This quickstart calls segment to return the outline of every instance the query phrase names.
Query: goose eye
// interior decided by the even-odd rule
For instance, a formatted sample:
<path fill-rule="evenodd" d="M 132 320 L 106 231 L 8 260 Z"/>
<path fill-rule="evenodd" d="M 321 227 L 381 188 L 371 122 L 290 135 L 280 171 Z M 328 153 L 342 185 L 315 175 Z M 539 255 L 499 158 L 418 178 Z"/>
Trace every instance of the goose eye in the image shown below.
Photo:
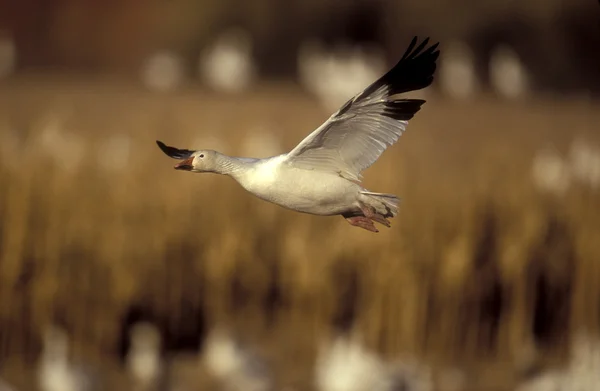
<path fill-rule="evenodd" d="M 204 154 L 200 154 L 199 156 L 200 158 L 204 158 Z"/>

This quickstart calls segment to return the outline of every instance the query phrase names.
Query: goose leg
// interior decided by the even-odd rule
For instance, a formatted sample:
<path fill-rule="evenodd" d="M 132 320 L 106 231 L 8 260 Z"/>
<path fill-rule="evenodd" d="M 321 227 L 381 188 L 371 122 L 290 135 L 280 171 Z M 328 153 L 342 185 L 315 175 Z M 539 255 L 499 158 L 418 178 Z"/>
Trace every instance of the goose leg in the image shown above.
<path fill-rule="evenodd" d="M 350 217 L 345 217 L 345 218 L 351 225 L 362 228 L 375 233 L 379 232 L 375 226 L 374 225 L 373 221 L 368 218 L 364 216 L 354 216 Z"/>
<path fill-rule="evenodd" d="M 391 224 L 389 220 L 388 220 L 382 215 L 373 211 L 373 209 L 368 206 L 364 204 L 361 204 L 361 210 L 366 218 L 370 219 L 387 227 L 391 227 Z"/>
<path fill-rule="evenodd" d="M 389 228 L 391 225 L 390 221 L 380 214 L 376 213 L 374 213 L 370 218 L 374 221 L 383 225 Z"/>

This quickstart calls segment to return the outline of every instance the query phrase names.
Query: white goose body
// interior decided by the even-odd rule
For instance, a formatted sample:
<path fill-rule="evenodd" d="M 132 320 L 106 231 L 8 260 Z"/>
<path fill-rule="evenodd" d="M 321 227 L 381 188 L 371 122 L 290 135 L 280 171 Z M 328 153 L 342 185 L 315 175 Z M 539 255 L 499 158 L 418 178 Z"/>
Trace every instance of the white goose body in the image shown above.
<path fill-rule="evenodd" d="M 356 204 L 356 198 L 362 188 L 358 185 L 337 175 L 326 172 L 306 170 L 289 166 L 285 164 L 286 155 L 281 155 L 274 157 L 257 161 L 251 164 L 248 170 L 233 176 L 244 189 L 262 199 L 292 210 L 311 214 L 328 216 L 344 213 L 350 205 Z"/>
<path fill-rule="evenodd" d="M 399 94 L 428 87 L 432 83 L 439 51 L 436 44 L 427 48 L 428 38 L 416 47 L 416 36 L 399 62 L 387 73 L 345 104 L 325 122 L 302 141 L 289 153 L 263 159 L 231 157 L 212 150 L 192 150 L 173 148 L 157 140 L 158 145 L 164 153 L 173 158 L 183 160 L 174 168 L 194 172 L 210 172 L 232 176 L 246 190 L 262 199 L 295 211 L 317 215 L 341 215 L 352 225 L 374 232 L 378 232 L 374 222 L 390 227 L 388 218 L 397 216 L 399 199 L 392 194 L 370 192 L 359 185 L 362 171 L 371 166 L 388 147 L 395 143 L 406 129 L 409 120 L 418 112 L 425 100 L 398 98 Z"/>

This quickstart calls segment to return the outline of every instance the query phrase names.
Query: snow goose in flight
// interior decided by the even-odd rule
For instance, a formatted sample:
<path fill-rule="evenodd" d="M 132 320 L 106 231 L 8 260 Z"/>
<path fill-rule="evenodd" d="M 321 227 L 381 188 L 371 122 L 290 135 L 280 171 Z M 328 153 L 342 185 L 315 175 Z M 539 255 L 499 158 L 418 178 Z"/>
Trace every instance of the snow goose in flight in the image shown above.
<path fill-rule="evenodd" d="M 418 45 L 416 36 L 401 59 L 393 68 L 367 88 L 346 103 L 324 123 L 288 153 L 264 159 L 231 157 L 213 150 L 192 150 L 173 148 L 157 140 L 158 147 L 170 157 L 181 160 L 174 169 L 196 172 L 210 172 L 232 176 L 245 189 L 262 199 L 292 210 L 317 215 L 341 215 L 352 225 L 374 232 L 378 232 L 374 222 L 390 227 L 389 218 L 397 215 L 399 200 L 395 195 L 371 192 L 360 186 L 361 171 L 372 165 L 389 145 L 394 144 L 405 130 L 410 120 L 426 101 L 419 99 L 403 99 L 395 96 L 402 93 L 423 89 L 432 83 L 439 51 L 437 43 L 428 47 L 428 38 Z"/>

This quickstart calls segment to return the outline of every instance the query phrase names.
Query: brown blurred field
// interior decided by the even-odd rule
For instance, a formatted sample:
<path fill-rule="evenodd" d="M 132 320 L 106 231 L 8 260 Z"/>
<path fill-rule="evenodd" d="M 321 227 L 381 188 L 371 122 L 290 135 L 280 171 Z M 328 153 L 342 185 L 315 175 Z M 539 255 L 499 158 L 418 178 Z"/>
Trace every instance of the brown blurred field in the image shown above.
<path fill-rule="evenodd" d="M 265 85 L 246 95 L 230 98 L 193 89 L 171 94 L 152 94 L 135 86 L 113 80 L 86 81 L 26 78 L 5 84 L 0 91 L 0 164 L 0 369 L 10 378 L 33 363 L 39 350 L 39 330 L 50 321 L 62 321 L 73 335 L 78 353 L 101 361 L 117 361 L 122 325 L 139 314 L 159 320 L 171 349 L 193 348 L 206 325 L 221 321 L 236 325 L 246 337 L 260 341 L 271 356 L 280 358 L 281 371 L 307 390 L 316 341 L 335 325 L 354 323 L 364 334 L 369 345 L 388 357 L 410 352 L 437 366 L 455 365 L 473 369 L 472 383 L 484 389 L 504 389 L 530 363 L 520 358 L 530 345 L 539 349 L 542 364 L 560 359 L 572 332 L 582 327 L 597 330 L 600 311 L 600 193 L 575 182 L 562 197 L 543 193 L 532 184 L 531 167 L 535 152 L 547 145 L 564 155 L 576 136 L 598 144 L 599 105 L 574 99 L 501 103 L 490 97 L 478 97 L 469 102 L 455 103 L 432 97 L 410 125 L 407 134 L 364 174 L 367 189 L 398 194 L 403 200 L 400 215 L 377 235 L 349 226 L 341 217 L 317 217 L 291 212 L 252 197 L 229 178 L 176 172 L 155 144 L 156 138 L 180 147 L 212 148 L 199 140 L 217 137 L 228 147 L 222 152 L 241 156 L 243 142 L 261 128 L 279 137 L 283 154 L 330 115 L 293 85 Z M 114 159 L 102 149 L 103 140 L 117 135 L 130 137 L 130 150 L 125 168 L 103 168 L 98 159 Z M 54 159 L 43 142 L 55 131 L 66 135 Z"/>

